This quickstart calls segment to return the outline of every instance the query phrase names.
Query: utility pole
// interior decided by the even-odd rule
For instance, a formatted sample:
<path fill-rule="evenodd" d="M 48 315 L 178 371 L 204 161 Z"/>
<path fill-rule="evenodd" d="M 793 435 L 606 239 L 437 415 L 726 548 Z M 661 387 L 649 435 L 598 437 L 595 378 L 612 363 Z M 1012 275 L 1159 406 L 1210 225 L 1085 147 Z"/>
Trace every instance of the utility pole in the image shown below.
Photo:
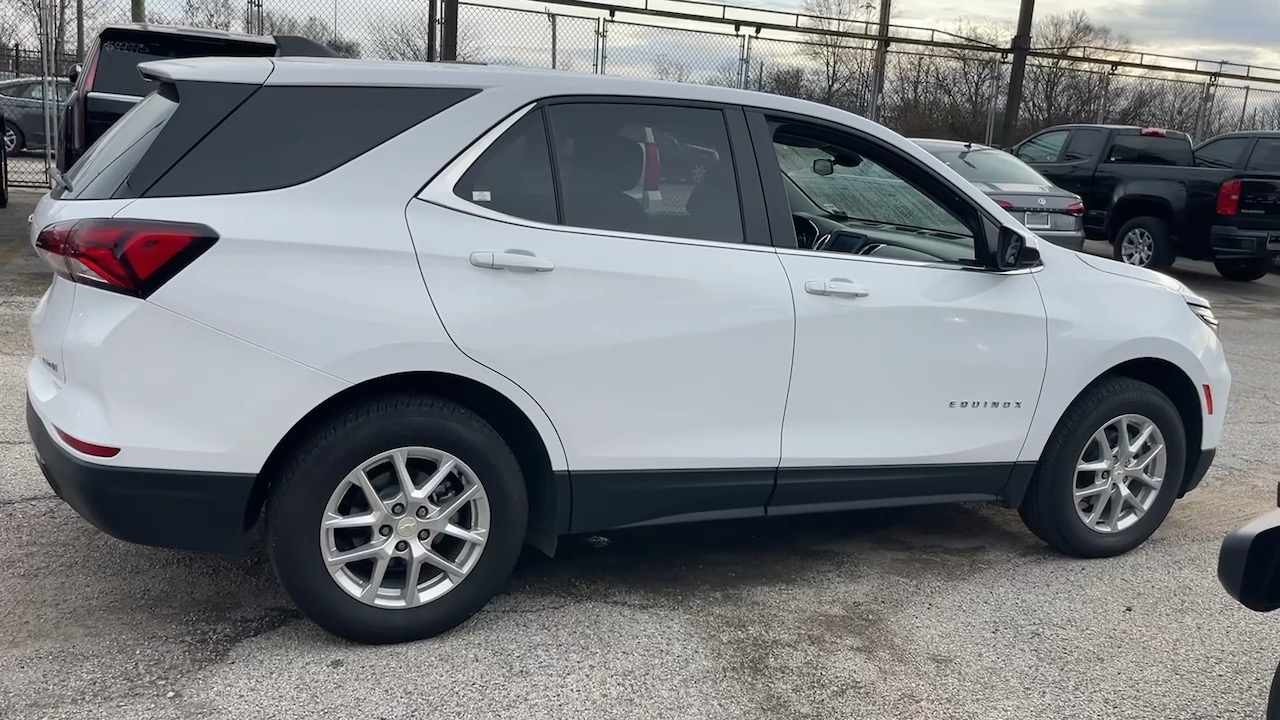
<path fill-rule="evenodd" d="M 428 0 L 428 24 L 429 30 L 427 40 L 427 61 L 432 62 L 438 60 L 437 36 L 439 31 L 439 0 Z"/>
<path fill-rule="evenodd" d="M 445 61 L 457 61 L 458 18 L 459 4 L 458 0 L 443 0 L 443 24 L 441 41 L 440 60 Z"/>
<path fill-rule="evenodd" d="M 880 0 L 879 15 L 878 37 L 874 59 L 873 75 L 868 108 L 869 119 L 880 123 L 881 115 L 881 100 L 884 89 L 889 45 L 889 29 L 891 9 L 891 0 Z"/>
<path fill-rule="evenodd" d="M 76 48 L 77 63 L 83 63 L 84 59 L 84 0 L 76 0 L 76 20 L 77 42 Z"/>
<path fill-rule="evenodd" d="M 1016 33 L 1012 45 L 1012 60 L 1002 136 L 1002 145 L 1007 148 L 1016 143 L 1016 137 L 1019 108 L 1021 103 L 1026 64 L 1031 44 L 1031 33 L 1035 0 L 1021 0 L 1021 4 Z"/>

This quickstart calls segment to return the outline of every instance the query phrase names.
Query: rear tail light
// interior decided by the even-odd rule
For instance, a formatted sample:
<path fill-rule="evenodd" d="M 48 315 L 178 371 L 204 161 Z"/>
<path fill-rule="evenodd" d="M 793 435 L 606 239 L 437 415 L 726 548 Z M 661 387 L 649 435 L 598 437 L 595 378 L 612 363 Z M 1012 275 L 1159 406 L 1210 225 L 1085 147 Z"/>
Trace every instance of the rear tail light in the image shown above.
<path fill-rule="evenodd" d="M 218 237 L 214 230 L 204 225 L 128 219 L 86 219 L 56 223 L 44 228 L 37 237 L 36 249 L 55 271 L 76 282 L 142 298 L 147 297 L 212 246 Z"/>
<path fill-rule="evenodd" d="M 1151 128 L 1149 127 L 1140 129 L 1140 134 L 1145 136 L 1166 137 L 1167 135 L 1167 130 L 1160 128 Z"/>
<path fill-rule="evenodd" d="M 1083 216 L 1085 212 L 1085 208 L 1084 204 L 1080 202 L 1070 204 L 1066 209 L 1066 212 L 1071 215 L 1078 217 Z"/>
<path fill-rule="evenodd" d="M 87 455 L 98 457 L 112 457 L 116 455 L 120 452 L 119 448 L 95 444 L 84 441 L 68 434 L 59 428 L 54 428 L 61 439 L 69 446 L 77 451 Z"/>
<path fill-rule="evenodd" d="M 644 189 L 647 191 L 655 191 L 659 189 L 661 175 L 660 158 L 659 149 L 656 143 L 648 141 L 645 145 L 645 160 Z"/>
<path fill-rule="evenodd" d="M 1001 208 L 1008 209 L 1014 208 L 1013 207 L 1012 203 L 1004 200 L 997 200 L 995 201 Z"/>
<path fill-rule="evenodd" d="M 1238 179 L 1231 179 L 1221 183 L 1217 197 L 1216 212 L 1220 215 L 1234 215 L 1238 212 L 1240 200 L 1241 188 L 1241 181 Z"/>

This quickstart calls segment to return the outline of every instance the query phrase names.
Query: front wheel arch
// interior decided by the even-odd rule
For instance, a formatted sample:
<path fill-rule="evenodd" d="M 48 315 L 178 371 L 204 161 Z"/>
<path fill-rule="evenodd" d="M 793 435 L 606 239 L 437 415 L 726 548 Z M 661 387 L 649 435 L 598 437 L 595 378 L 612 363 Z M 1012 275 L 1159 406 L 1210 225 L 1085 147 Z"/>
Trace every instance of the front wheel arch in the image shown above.
<path fill-rule="evenodd" d="M 327 420 L 353 406 L 365 403 L 379 397 L 414 394 L 427 395 L 454 402 L 476 413 L 506 441 L 515 455 L 525 478 L 529 505 L 529 520 L 525 542 L 548 555 L 554 554 L 558 539 L 568 528 L 569 487 L 553 470 L 548 450 L 535 425 L 517 405 L 500 392 L 476 380 L 451 373 L 422 371 L 392 374 L 364 381 L 341 391 L 322 402 L 296 423 L 277 444 L 259 472 L 246 509 L 244 524 L 246 531 L 260 525 L 271 483 L 299 445 L 304 442 Z"/>
<path fill-rule="evenodd" d="M 1158 358 L 1147 357 L 1129 360 L 1114 366 L 1104 372 L 1083 388 L 1067 406 L 1072 405 L 1091 388 L 1109 378 L 1124 377 L 1147 383 L 1159 390 L 1173 403 L 1183 423 L 1186 437 L 1186 461 L 1178 497 L 1182 497 L 1199 461 L 1202 451 L 1203 426 L 1202 407 L 1199 389 L 1187 374 L 1174 363 Z"/>

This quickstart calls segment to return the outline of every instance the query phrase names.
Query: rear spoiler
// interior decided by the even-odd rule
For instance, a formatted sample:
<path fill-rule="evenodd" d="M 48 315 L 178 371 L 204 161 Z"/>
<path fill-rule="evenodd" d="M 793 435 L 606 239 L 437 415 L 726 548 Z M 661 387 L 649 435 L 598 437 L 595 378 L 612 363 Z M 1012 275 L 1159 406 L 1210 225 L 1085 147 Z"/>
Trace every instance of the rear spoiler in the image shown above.
<path fill-rule="evenodd" d="M 206 57 L 197 58 L 156 60 L 138 63 L 138 71 L 145 80 L 158 82 L 202 81 L 262 85 L 275 67 L 271 58 L 259 57 Z"/>

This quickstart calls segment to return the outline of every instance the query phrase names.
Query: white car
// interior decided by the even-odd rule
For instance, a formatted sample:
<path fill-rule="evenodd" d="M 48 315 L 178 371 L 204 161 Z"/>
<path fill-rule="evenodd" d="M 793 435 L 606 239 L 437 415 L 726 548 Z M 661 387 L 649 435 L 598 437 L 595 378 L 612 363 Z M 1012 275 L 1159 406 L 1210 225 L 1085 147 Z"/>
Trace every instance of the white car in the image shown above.
<path fill-rule="evenodd" d="M 1231 381 L 1209 303 L 1168 276 L 1044 244 L 993 201 L 918 146 L 877 124 L 834 108 L 774 95 L 694 85 L 494 67 L 306 58 L 231 58 L 146 62 L 139 67 L 159 87 L 100 139 L 34 211 L 31 240 L 57 273 L 32 316 L 28 424 L 41 467 L 61 498 L 106 533 L 137 543 L 200 550 L 241 549 L 261 518 L 278 578 L 301 610 L 330 632 L 363 642 L 396 642 L 436 635 L 465 621 L 502 589 L 525 543 L 551 554 L 561 536 L 639 525 L 961 501 L 994 501 L 1018 508 L 1033 533 L 1064 554 L 1111 557 L 1140 545 L 1205 474 L 1221 436 Z M 613 131 L 635 123 L 692 138 L 722 158 L 684 199 L 667 196 L 656 214 L 627 194 L 644 162 L 643 147 Z"/>

